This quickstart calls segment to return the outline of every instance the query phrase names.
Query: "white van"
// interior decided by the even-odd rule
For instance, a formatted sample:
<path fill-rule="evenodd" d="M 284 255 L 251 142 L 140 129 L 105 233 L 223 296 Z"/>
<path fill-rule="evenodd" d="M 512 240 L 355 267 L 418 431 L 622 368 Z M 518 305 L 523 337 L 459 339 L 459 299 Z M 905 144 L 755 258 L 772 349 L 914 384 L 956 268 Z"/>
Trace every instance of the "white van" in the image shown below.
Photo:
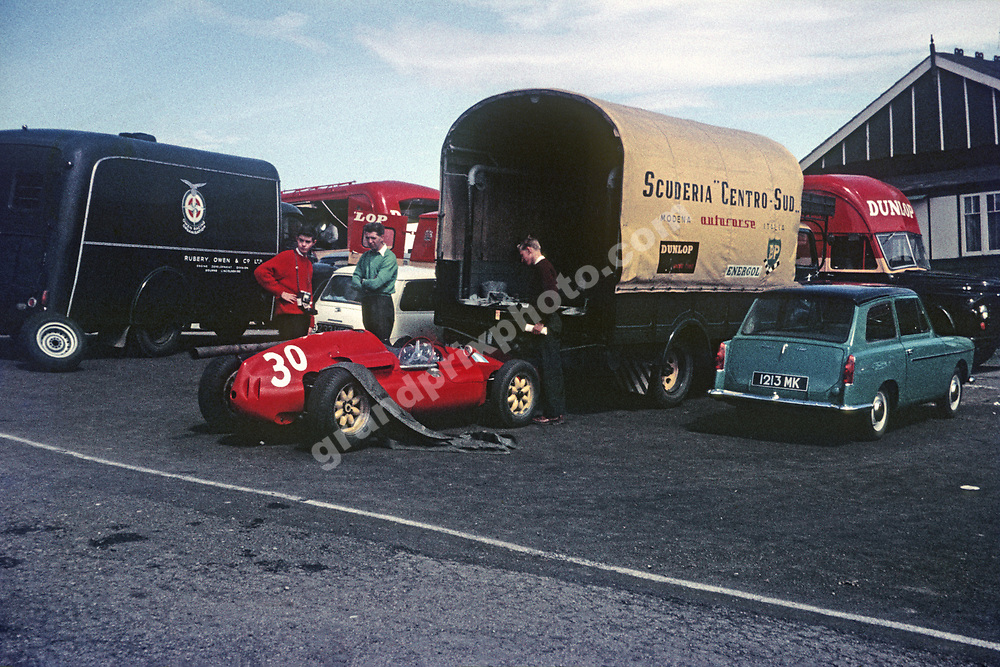
<path fill-rule="evenodd" d="M 389 340 L 395 342 L 406 337 L 427 336 L 437 339 L 441 339 L 441 328 L 434 326 L 434 303 L 435 269 L 427 267 L 403 265 L 398 268 L 397 282 L 393 297 L 395 321 Z M 345 329 L 363 330 L 361 307 L 357 292 L 350 284 L 355 265 L 338 268 L 333 274 L 315 303 L 317 330 L 321 332 Z"/>

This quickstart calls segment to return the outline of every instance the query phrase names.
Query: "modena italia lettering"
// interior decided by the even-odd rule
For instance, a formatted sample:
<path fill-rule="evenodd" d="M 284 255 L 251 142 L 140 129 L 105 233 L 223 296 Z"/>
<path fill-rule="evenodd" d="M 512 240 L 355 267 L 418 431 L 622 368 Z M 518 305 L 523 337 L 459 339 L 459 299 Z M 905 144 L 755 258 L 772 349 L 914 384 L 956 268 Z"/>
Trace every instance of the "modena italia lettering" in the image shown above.
<path fill-rule="evenodd" d="M 915 217 L 914 210 L 910 204 L 896 200 L 867 200 L 870 216 L 875 217 L 880 215 L 885 216 L 894 215 L 907 217 L 911 218 Z"/>

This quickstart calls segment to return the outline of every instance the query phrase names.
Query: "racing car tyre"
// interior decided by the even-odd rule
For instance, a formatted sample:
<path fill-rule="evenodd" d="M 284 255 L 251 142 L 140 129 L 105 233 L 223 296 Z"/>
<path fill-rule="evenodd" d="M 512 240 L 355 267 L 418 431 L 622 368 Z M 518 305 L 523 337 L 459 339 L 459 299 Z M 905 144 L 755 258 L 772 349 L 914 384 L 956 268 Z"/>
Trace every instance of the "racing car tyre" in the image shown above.
<path fill-rule="evenodd" d="M 372 400 L 355 377 L 349 372 L 340 368 L 329 368 L 320 373 L 307 399 L 307 423 L 313 436 L 320 440 L 326 437 L 336 438 L 338 432 L 345 438 L 349 446 L 353 447 L 363 442 L 373 434 Z"/>
<path fill-rule="evenodd" d="M 208 424 L 215 430 L 222 432 L 232 431 L 238 426 L 239 416 L 231 407 L 230 398 L 233 382 L 241 364 L 240 358 L 236 356 L 220 356 L 212 359 L 205 368 L 199 383 L 198 400 L 200 412 Z"/>
<path fill-rule="evenodd" d="M 487 404 L 491 419 L 500 427 L 511 428 L 523 426 L 530 422 L 538 404 L 540 383 L 538 374 L 534 366 L 523 360 L 516 359 L 505 362 L 496 372 L 491 381 Z"/>
<path fill-rule="evenodd" d="M 960 368 L 956 367 L 953 372 L 949 382 L 947 393 L 936 402 L 940 415 L 946 418 L 953 418 L 957 413 L 961 402 L 962 394 L 962 374 Z"/>
<path fill-rule="evenodd" d="M 860 434 L 866 440 L 879 440 L 887 432 L 892 410 L 892 394 L 887 385 L 882 385 L 876 393 L 871 408 L 865 410 L 859 422 Z"/>
<path fill-rule="evenodd" d="M 86 340 L 83 330 L 73 321 L 59 314 L 47 312 L 39 312 L 28 318 L 20 328 L 20 342 L 25 350 L 30 361 L 42 370 L 58 372 L 71 371 L 78 367 L 84 355 Z"/>

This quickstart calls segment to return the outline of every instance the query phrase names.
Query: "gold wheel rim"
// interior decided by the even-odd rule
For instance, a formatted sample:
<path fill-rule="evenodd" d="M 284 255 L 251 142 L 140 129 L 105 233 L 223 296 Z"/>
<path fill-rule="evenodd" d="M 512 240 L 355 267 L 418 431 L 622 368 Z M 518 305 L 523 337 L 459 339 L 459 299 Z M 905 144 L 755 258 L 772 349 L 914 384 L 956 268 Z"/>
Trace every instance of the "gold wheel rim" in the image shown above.
<path fill-rule="evenodd" d="M 516 375 L 509 384 L 506 399 L 508 409 L 513 416 L 521 416 L 528 413 L 532 407 L 534 399 L 533 387 L 531 381 L 525 375 Z"/>
<path fill-rule="evenodd" d="M 354 382 L 345 385 L 338 393 L 334 402 L 334 419 L 339 429 L 346 435 L 352 435 L 362 430 L 368 421 L 369 413 L 369 404 L 366 396 Z"/>
<path fill-rule="evenodd" d="M 660 373 L 661 384 L 664 391 L 669 393 L 676 387 L 680 373 L 680 364 L 678 354 L 671 352 L 666 355 L 663 366 Z"/>

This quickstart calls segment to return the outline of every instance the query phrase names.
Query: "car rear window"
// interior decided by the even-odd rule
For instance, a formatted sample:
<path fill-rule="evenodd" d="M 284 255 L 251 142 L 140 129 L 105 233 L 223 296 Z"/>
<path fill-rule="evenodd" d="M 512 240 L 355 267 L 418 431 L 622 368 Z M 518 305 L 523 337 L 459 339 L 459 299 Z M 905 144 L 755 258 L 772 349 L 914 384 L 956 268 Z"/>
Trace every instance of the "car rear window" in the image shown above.
<path fill-rule="evenodd" d="M 867 315 L 866 328 L 866 341 L 870 342 L 874 341 L 894 339 L 896 335 L 895 323 L 893 318 L 890 303 L 881 303 L 872 306 Z"/>
<path fill-rule="evenodd" d="M 434 294 L 435 280 L 431 279 L 425 280 L 412 280 L 405 283 L 402 293 L 400 297 L 399 308 L 402 311 L 434 311 Z"/>
<path fill-rule="evenodd" d="M 852 301 L 838 298 L 791 295 L 759 296 L 749 311 L 741 329 L 742 335 L 779 335 L 835 342 L 845 342 L 848 338 L 853 320 L 855 307 Z"/>

